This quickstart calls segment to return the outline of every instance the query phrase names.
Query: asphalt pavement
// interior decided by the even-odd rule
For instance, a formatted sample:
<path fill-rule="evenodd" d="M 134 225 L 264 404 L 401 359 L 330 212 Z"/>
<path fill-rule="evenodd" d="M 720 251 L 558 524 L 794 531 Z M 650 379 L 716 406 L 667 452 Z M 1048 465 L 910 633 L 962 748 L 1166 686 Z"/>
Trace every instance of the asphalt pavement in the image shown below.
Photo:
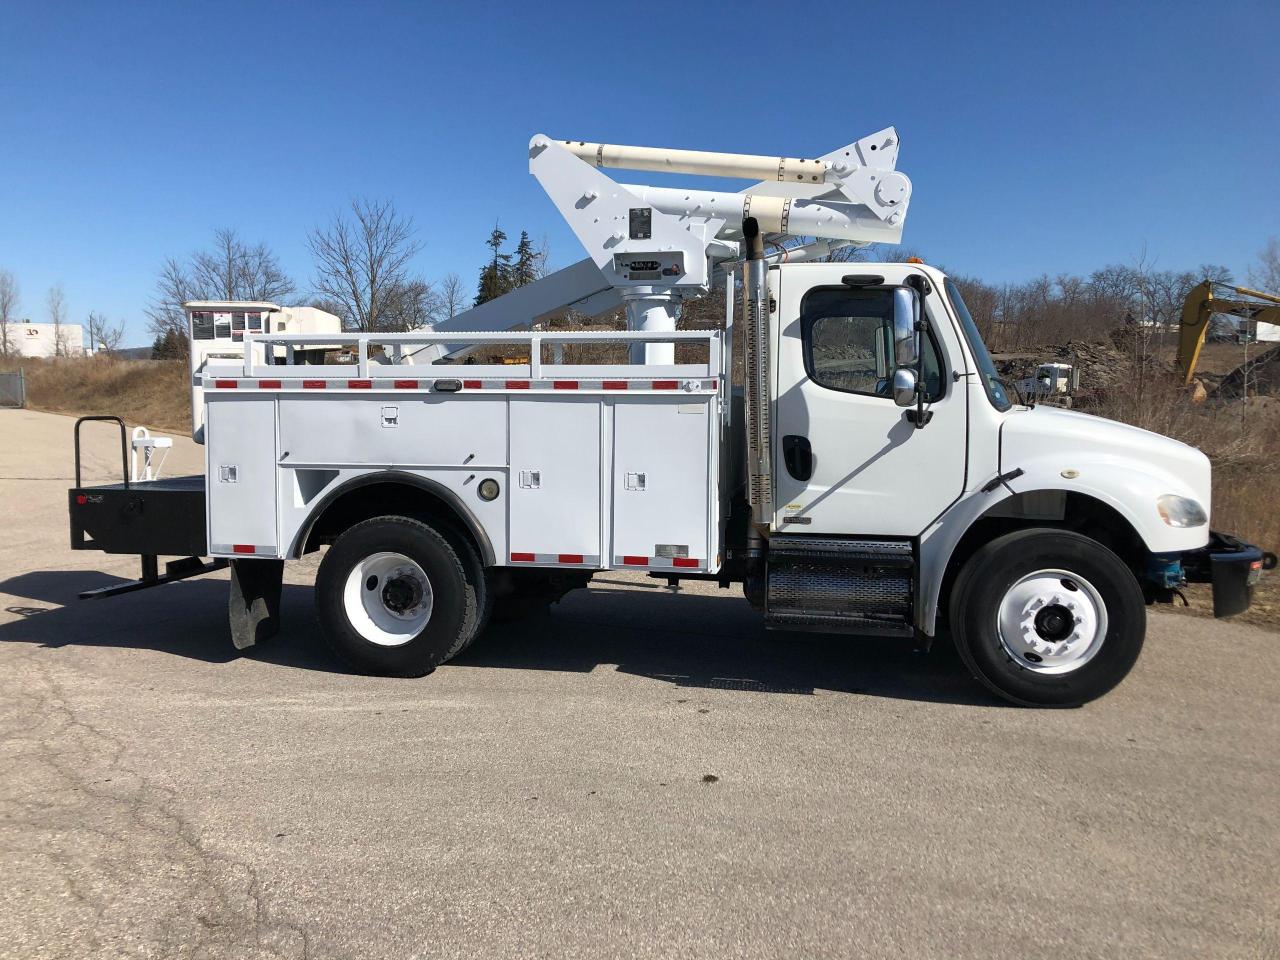
<path fill-rule="evenodd" d="M 765 632 L 739 592 L 687 585 L 676 591 L 640 575 L 604 574 L 539 620 L 495 626 L 460 660 L 419 681 L 350 676 L 323 648 L 312 606 L 313 560 L 289 566 L 280 637 L 242 657 L 227 639 L 225 574 L 104 601 L 77 602 L 77 591 L 137 575 L 132 561 L 67 547 L 71 419 L 22 411 L 0 412 L 0 957 L 317 958 L 557 957 L 1259 958 L 1280 956 L 1280 670 L 1276 635 L 1253 627 L 1153 612 L 1146 651 L 1131 677 L 1108 697 L 1075 711 L 1033 711 L 1002 705 L 971 681 L 946 645 L 925 656 L 895 642 Z M 119 466 L 108 427 L 95 427 L 85 458 L 89 474 L 105 481 Z M 171 467 L 199 471 L 201 448 L 178 440 Z"/>

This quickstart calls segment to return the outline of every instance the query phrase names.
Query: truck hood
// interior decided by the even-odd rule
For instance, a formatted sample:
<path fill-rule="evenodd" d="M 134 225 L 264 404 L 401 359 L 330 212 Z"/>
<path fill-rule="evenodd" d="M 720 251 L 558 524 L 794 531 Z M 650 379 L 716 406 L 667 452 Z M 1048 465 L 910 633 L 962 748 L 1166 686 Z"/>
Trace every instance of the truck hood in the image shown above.
<path fill-rule="evenodd" d="M 1029 409 L 1017 409 L 1006 417 L 1001 431 L 1000 471 L 1005 472 L 1020 468 L 1044 481 L 1076 472 L 1082 486 L 1107 488 L 1109 499 L 1128 501 L 1131 510 L 1144 514 L 1155 511 L 1151 497 L 1171 493 L 1194 498 L 1209 510 L 1211 487 L 1209 459 L 1198 449 L 1164 436 L 1112 420 L 1054 407 L 1040 406 Z M 1056 486 L 1071 488 L 1057 479 Z"/>

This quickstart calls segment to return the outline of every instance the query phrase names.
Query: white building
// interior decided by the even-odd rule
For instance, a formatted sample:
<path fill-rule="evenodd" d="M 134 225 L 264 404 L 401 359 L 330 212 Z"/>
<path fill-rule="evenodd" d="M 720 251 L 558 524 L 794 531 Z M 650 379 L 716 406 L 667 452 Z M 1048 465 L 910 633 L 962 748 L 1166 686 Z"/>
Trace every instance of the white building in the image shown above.
<path fill-rule="evenodd" d="M 8 351 L 24 357 L 45 358 L 60 356 L 82 356 L 85 352 L 83 328 L 78 324 L 66 323 L 60 325 L 24 321 L 8 323 L 6 333 Z"/>

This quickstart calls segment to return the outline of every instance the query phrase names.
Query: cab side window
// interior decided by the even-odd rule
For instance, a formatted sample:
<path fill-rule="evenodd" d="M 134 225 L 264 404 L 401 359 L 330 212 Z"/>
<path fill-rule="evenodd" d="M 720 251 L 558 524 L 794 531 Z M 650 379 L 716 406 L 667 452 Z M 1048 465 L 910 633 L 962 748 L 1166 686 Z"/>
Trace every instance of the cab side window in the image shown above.
<path fill-rule="evenodd" d="M 894 364 L 892 342 L 893 301 L 889 289 L 841 288 L 815 288 L 805 296 L 800 314 L 805 364 L 808 375 L 815 383 L 834 390 L 891 399 Z M 942 396 L 941 365 L 936 345 L 930 335 L 924 338 L 921 373 L 926 389 L 926 400 L 933 401 Z"/>

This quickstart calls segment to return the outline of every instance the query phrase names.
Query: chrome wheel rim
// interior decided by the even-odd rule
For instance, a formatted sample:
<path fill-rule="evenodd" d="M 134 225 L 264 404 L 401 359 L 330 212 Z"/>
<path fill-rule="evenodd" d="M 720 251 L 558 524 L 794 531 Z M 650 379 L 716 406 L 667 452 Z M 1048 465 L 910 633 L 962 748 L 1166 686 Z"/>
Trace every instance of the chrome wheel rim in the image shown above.
<path fill-rule="evenodd" d="M 1043 675 L 1063 675 L 1079 670 L 1099 652 L 1105 640 L 1108 624 L 1106 605 L 1096 587 L 1078 574 L 1058 569 L 1046 569 L 1025 575 L 1007 589 L 997 610 L 997 630 L 1004 652 L 1022 668 Z"/>
<path fill-rule="evenodd" d="M 418 636 L 430 620 L 433 604 L 433 593 L 430 581 L 422 567 L 408 556 L 395 552 L 379 552 L 364 558 L 352 568 L 344 586 L 343 602 L 346 615 L 353 628 L 366 640 L 380 646 L 401 646 Z"/>

